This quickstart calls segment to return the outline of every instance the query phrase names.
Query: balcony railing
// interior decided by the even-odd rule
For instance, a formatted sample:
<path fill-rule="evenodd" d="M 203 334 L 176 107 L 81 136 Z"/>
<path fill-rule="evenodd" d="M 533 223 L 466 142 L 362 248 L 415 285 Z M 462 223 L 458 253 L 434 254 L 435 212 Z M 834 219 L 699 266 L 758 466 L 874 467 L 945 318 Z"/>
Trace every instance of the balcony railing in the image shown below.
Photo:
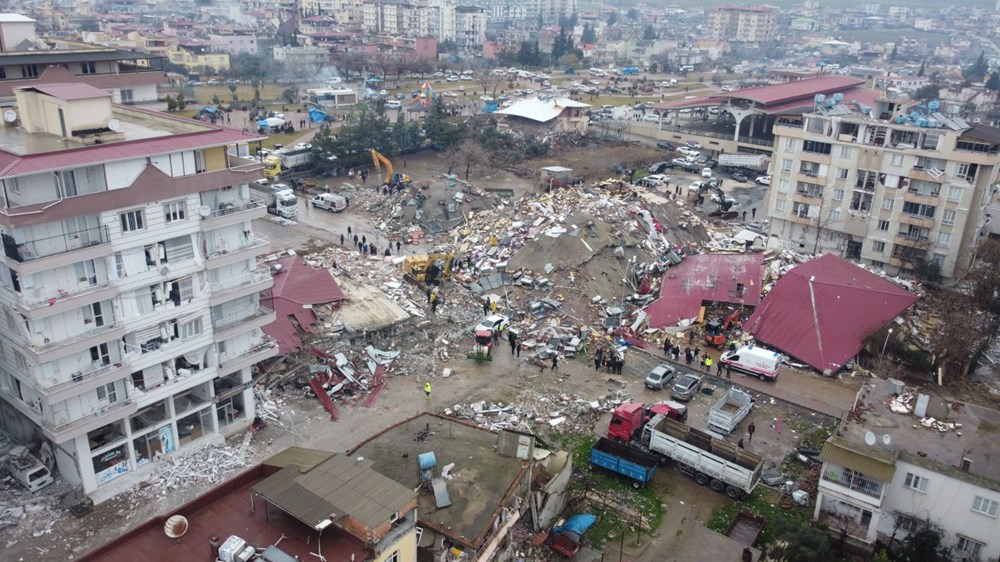
<path fill-rule="evenodd" d="M 220 361 L 219 366 L 221 369 L 228 365 L 260 353 L 264 352 L 277 346 L 277 341 L 270 337 L 264 337 L 263 340 L 246 351 L 234 357 Z"/>
<path fill-rule="evenodd" d="M 208 220 L 238 214 L 265 207 L 265 201 L 258 199 L 252 199 L 248 202 L 237 204 L 220 204 L 218 208 L 203 218 Z"/>
<path fill-rule="evenodd" d="M 212 295 L 218 295 L 251 285 L 263 282 L 271 278 L 271 274 L 269 268 L 259 268 L 238 277 L 209 285 L 209 293 Z"/>
<path fill-rule="evenodd" d="M 94 337 L 106 332 L 113 330 L 118 327 L 116 322 L 112 321 L 100 326 L 96 326 L 82 330 L 78 330 L 70 337 L 57 340 L 49 340 L 47 337 L 45 342 L 40 344 L 32 344 L 32 348 L 37 352 L 41 353 L 57 347 L 68 345 L 72 343 Z"/>
<path fill-rule="evenodd" d="M 212 321 L 215 331 L 221 331 L 245 322 L 260 318 L 274 313 L 272 309 L 261 306 L 245 314 L 234 314 L 221 318 L 212 317 Z"/>
<path fill-rule="evenodd" d="M 56 424 L 43 419 L 42 424 L 48 427 L 55 433 L 62 433 L 70 430 L 78 426 L 94 421 L 99 418 L 113 413 L 119 410 L 129 407 L 132 403 L 132 399 L 125 399 L 88 413 L 76 419 Z"/>
<path fill-rule="evenodd" d="M 82 230 L 35 240 L 18 243 L 13 237 L 7 234 L 2 235 L 4 250 L 7 257 L 20 263 L 29 262 L 46 257 L 101 244 L 107 243 L 110 239 L 107 224 Z"/>
<path fill-rule="evenodd" d="M 119 361 L 93 366 L 84 371 L 80 371 L 72 374 L 70 380 L 62 382 L 44 388 L 44 392 L 51 394 L 61 390 L 83 382 L 103 376 L 119 369 L 124 365 L 124 361 L 120 360 Z"/>
<path fill-rule="evenodd" d="M 876 499 L 881 499 L 882 483 L 872 479 L 861 473 L 856 472 L 846 468 L 835 466 L 828 466 L 822 475 L 823 480 L 843 487 Z"/>
<path fill-rule="evenodd" d="M 22 296 L 20 304 L 25 308 L 30 310 L 47 306 L 51 306 L 57 302 L 65 299 L 80 296 L 112 286 L 111 280 L 105 280 L 91 285 L 83 286 L 69 290 L 59 289 L 57 295 L 42 297 L 32 297 Z"/>
<path fill-rule="evenodd" d="M 823 198 L 823 193 L 821 192 L 802 190 L 796 190 L 796 194 L 804 197 L 811 198 Z"/>
<path fill-rule="evenodd" d="M 913 242 L 925 242 L 929 239 L 927 235 L 913 233 L 904 231 L 900 231 L 898 234 L 899 237 L 907 240 Z"/>
<path fill-rule="evenodd" d="M 222 256 L 247 250 L 267 245 L 269 240 L 259 236 L 254 236 L 241 242 L 240 246 L 230 249 L 219 249 L 208 253 L 205 259 L 214 259 Z"/>

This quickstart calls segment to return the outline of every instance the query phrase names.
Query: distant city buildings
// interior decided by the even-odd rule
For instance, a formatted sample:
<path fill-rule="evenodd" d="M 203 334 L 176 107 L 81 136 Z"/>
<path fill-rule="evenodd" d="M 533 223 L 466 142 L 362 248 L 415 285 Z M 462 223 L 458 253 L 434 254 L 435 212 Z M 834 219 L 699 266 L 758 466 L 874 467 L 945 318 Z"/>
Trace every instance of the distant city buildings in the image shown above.
<path fill-rule="evenodd" d="M 713 38 L 720 39 L 725 39 L 732 42 L 757 42 L 772 41 L 776 39 L 777 17 L 777 8 L 762 6 L 720 6 L 712 8 L 709 12 L 706 26 L 708 34 Z"/>

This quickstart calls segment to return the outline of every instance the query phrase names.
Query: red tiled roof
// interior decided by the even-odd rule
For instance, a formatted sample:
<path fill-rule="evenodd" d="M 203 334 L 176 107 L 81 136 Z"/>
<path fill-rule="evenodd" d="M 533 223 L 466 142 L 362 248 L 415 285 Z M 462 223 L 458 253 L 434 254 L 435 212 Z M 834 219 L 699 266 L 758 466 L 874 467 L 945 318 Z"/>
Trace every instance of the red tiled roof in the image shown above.
<path fill-rule="evenodd" d="M 823 76 L 786 83 L 745 89 L 732 92 L 721 93 L 715 97 L 737 99 L 746 99 L 766 105 L 790 101 L 801 98 L 810 98 L 817 94 L 828 94 L 838 92 L 864 84 L 864 79 L 835 76 Z"/>
<path fill-rule="evenodd" d="M 110 93 L 85 83 L 54 83 L 50 84 L 43 84 L 18 88 L 18 90 L 32 90 L 66 101 L 98 98 L 111 97 Z"/>
<path fill-rule="evenodd" d="M 760 303 L 760 292 L 764 254 L 708 254 L 685 257 L 681 264 L 668 270 L 664 275 L 659 298 L 646 308 L 649 327 L 676 326 L 680 319 L 697 317 L 704 301 L 733 303 L 753 307 Z M 742 294 L 736 290 L 739 283 L 744 287 Z"/>
<path fill-rule="evenodd" d="M 838 257 L 827 254 L 795 267 L 782 277 L 744 326 L 757 339 L 808 364 L 818 370 L 836 372 L 862 349 L 865 339 L 880 329 L 914 303 L 918 297 L 877 276 Z"/>
<path fill-rule="evenodd" d="M 343 293 L 328 270 L 312 268 L 299 257 L 293 255 L 280 259 L 281 270 L 275 274 L 270 302 L 264 304 L 276 311 L 276 321 L 261 328 L 265 333 L 278 341 L 281 353 L 291 353 L 301 350 L 301 343 L 296 326 L 310 333 L 317 320 L 313 311 L 303 305 L 316 305 L 340 302 L 344 299 Z M 293 325 L 292 318 L 296 321 Z"/>

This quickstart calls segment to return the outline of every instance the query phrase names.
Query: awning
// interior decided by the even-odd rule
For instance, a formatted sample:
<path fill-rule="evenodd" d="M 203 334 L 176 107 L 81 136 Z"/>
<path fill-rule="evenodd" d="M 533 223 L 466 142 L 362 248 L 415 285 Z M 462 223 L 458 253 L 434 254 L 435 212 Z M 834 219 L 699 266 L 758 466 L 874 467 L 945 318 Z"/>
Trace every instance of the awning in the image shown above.
<path fill-rule="evenodd" d="M 819 456 L 820 460 L 844 467 L 884 483 L 891 482 L 895 472 L 895 454 L 886 453 L 864 445 L 860 445 L 839 437 L 831 437 L 824 445 Z"/>

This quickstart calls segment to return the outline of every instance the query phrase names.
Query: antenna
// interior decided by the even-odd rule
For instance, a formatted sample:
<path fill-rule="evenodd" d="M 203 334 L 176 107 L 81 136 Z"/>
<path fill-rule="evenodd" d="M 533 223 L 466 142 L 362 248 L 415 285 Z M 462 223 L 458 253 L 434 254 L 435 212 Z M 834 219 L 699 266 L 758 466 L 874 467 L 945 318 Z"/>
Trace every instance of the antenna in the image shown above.
<path fill-rule="evenodd" d="M 888 434 L 884 434 L 882 437 L 882 441 L 883 445 L 888 446 L 891 444 L 891 436 Z"/>
<path fill-rule="evenodd" d="M 117 119 L 112 118 L 108 123 L 107 127 L 112 131 L 116 131 L 119 129 L 120 125 L 120 121 Z"/>
<path fill-rule="evenodd" d="M 868 432 L 867 432 L 864 439 L 865 439 L 865 443 L 869 446 L 874 446 L 876 442 L 876 437 L 874 433 L 870 431 Z"/>
<path fill-rule="evenodd" d="M 12 109 L 8 109 L 3 113 L 3 117 L 6 122 L 11 123 L 15 122 L 17 120 L 18 116 L 17 112 Z"/>

